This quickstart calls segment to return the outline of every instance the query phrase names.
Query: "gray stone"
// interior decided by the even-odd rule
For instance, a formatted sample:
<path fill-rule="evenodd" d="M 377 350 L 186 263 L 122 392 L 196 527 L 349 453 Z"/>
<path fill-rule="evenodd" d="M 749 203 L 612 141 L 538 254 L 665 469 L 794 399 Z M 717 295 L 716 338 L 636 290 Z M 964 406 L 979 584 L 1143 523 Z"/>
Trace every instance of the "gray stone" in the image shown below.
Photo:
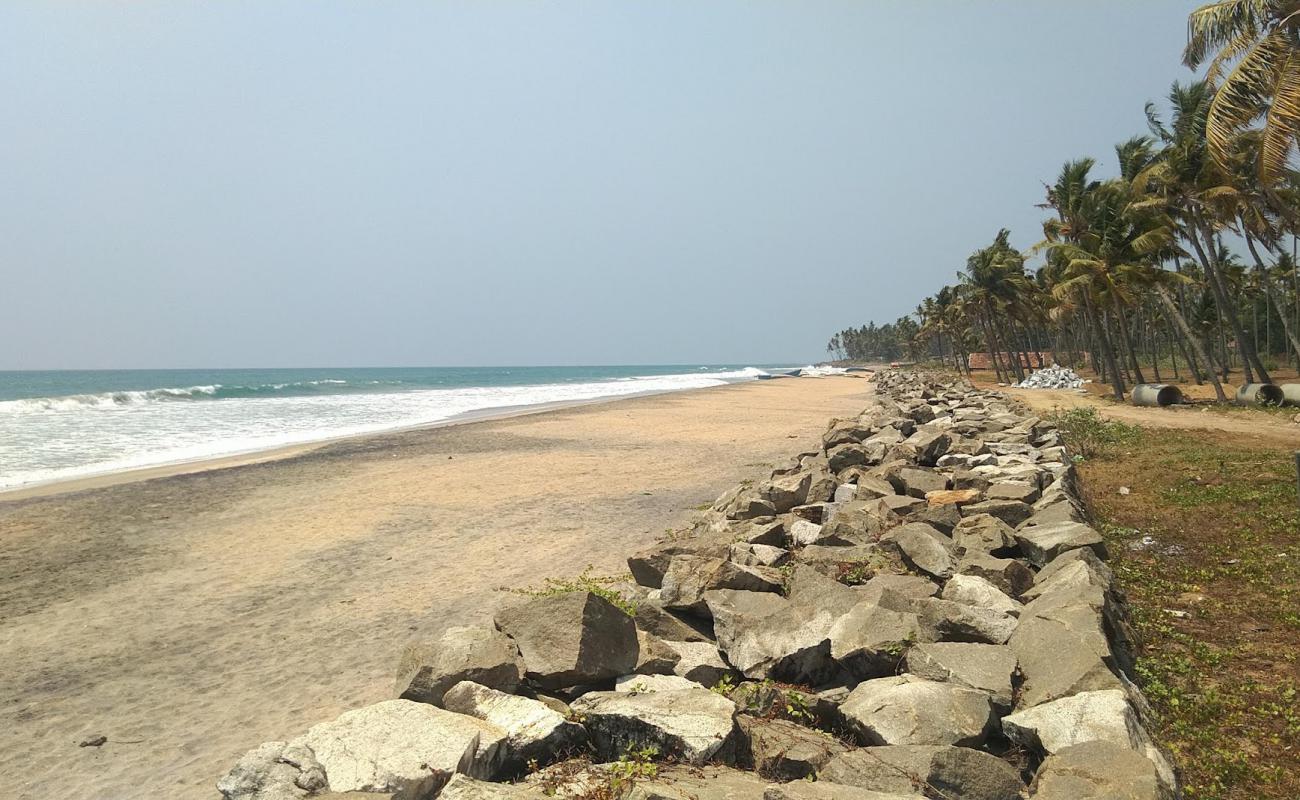
<path fill-rule="evenodd" d="M 715 591 L 706 596 L 714 620 L 719 649 L 725 654 L 728 662 L 748 678 L 813 683 L 824 681 L 833 675 L 835 668 L 830 656 L 829 631 L 835 613 L 829 608 L 821 609 L 772 594 L 734 591 Z"/>
<path fill-rule="evenodd" d="M 1175 785 L 1174 773 L 1168 761 L 1154 744 L 1122 689 L 1084 692 L 1029 708 L 1003 718 L 1001 727 L 1008 738 L 1026 749 L 1046 755 L 1053 755 L 1072 746 L 1088 742 L 1103 741 L 1127 748 L 1149 759 L 1156 768 L 1161 781 L 1168 786 Z"/>
<path fill-rule="evenodd" d="M 867 448 L 860 444 L 845 444 L 833 448 L 827 452 L 828 464 L 831 471 L 837 473 L 849 467 L 868 463 L 868 457 Z"/>
<path fill-rule="evenodd" d="M 1026 557 L 1034 564 L 1040 567 L 1044 566 L 1066 551 L 1087 547 L 1102 559 L 1106 558 L 1104 538 L 1094 529 L 1081 523 L 1073 522 L 1063 522 L 1055 524 L 1022 528 L 1016 532 L 1016 538 Z"/>
<path fill-rule="evenodd" d="M 1014 653 L 1007 646 L 962 642 L 919 643 L 908 650 L 906 657 L 906 671 L 925 679 L 958 684 L 988 693 L 995 707 L 1004 711 L 1010 709 L 1014 699 L 1013 678 L 1017 668 L 1017 660 Z"/>
<path fill-rule="evenodd" d="M 781 781 L 799 780 L 813 775 L 834 756 L 846 751 L 848 747 L 826 733 L 784 719 L 765 719 L 742 714 L 736 718 L 740 735 L 738 741 L 738 763 L 745 768 L 752 769 L 768 780 Z"/>
<path fill-rule="evenodd" d="M 555 689 L 601 682 L 634 671 L 638 658 L 638 642 L 633 619 L 608 600 L 590 592 L 573 592 L 538 598 L 498 613 L 496 622 L 499 628 L 514 639 L 520 650 L 527 668 L 527 676 L 543 689 Z"/>
<path fill-rule="evenodd" d="M 962 509 L 964 515 L 968 516 L 986 513 L 1003 521 L 1014 528 L 1018 526 L 1031 516 L 1032 512 L 1030 506 L 1022 502 L 1011 500 L 987 500 L 967 506 Z"/>
<path fill-rule="evenodd" d="M 580 697 L 572 703 L 573 711 L 581 716 L 599 756 L 611 760 L 623 755 L 631 748 L 656 747 L 664 758 L 679 758 L 689 763 L 700 764 L 715 758 L 725 761 L 734 757 L 734 727 L 735 703 L 719 694 L 705 689 L 639 693 L 621 692 L 593 692 Z"/>
<path fill-rule="evenodd" d="M 1033 585 L 1035 579 L 1033 571 L 1016 559 L 1000 558 L 978 552 L 968 552 L 960 561 L 957 567 L 957 573 L 983 577 L 1010 597 L 1018 597 Z"/>
<path fill-rule="evenodd" d="M 887 793 L 865 790 L 859 788 L 823 781 L 809 782 L 805 780 L 779 785 L 768 786 L 763 796 L 763 800 L 924 800 L 924 796 L 912 793 Z"/>
<path fill-rule="evenodd" d="M 469 680 L 507 692 L 515 692 L 523 679 L 525 667 L 518 648 L 510 638 L 493 627 L 454 627 L 447 630 L 436 640 L 407 645 L 398 662 L 395 692 L 400 698 L 439 705 L 446 690 L 462 680 Z"/>
<path fill-rule="evenodd" d="M 304 792 L 357 792 L 390 793 L 394 800 L 420 800 L 434 796 L 456 771 L 476 777 L 491 777 L 501 760 L 505 731 L 482 721 L 429 705 L 405 700 L 391 700 L 344 713 L 331 722 L 321 723 L 287 744 L 269 743 L 246 755 L 231 773 L 218 782 L 218 788 L 228 800 L 269 800 L 292 796 L 290 786 L 309 787 Z M 291 771 L 298 774 L 285 783 Z"/>
<path fill-rule="evenodd" d="M 880 606 L 879 600 L 866 600 L 853 607 L 849 612 L 837 620 L 830 630 L 830 655 L 857 679 L 875 678 L 894 674 L 908 647 L 914 642 L 932 638 L 916 613 L 905 610 L 897 610 Z"/>
<path fill-rule="evenodd" d="M 969 800 L 1020 800 L 1024 787 L 1015 768 L 1000 759 L 981 751 L 963 747 L 915 745 L 896 745 L 853 750 L 835 757 L 819 773 L 819 781 L 828 781 L 875 791 L 898 792 L 914 791 L 917 786 L 933 787 L 935 797 Z"/>
<path fill-rule="evenodd" d="M 485 782 L 471 778 L 461 773 L 453 777 L 437 796 L 439 800 L 548 800 L 548 796 L 539 788 L 515 784 Z"/>
<path fill-rule="evenodd" d="M 928 469 L 908 468 L 897 471 L 895 479 L 895 486 L 901 494 L 905 494 L 914 498 L 925 499 L 928 493 L 944 491 L 948 488 L 948 481 L 946 476 Z"/>
<path fill-rule="evenodd" d="M 657 691 L 677 691 L 698 688 L 708 688 L 694 681 L 674 675 L 647 675 L 635 674 L 619 677 L 615 683 L 615 691 L 638 693 Z"/>
<path fill-rule="evenodd" d="M 949 577 L 953 573 L 954 563 L 950 540 L 932 527 L 921 523 L 910 523 L 895 528 L 880 538 L 881 545 L 895 548 L 908 565 L 927 574 L 943 579 Z"/>
<path fill-rule="evenodd" d="M 660 606 L 657 601 L 642 601 L 635 606 L 634 621 L 639 630 L 652 634 L 662 640 L 695 642 L 708 640 L 707 636 L 695 625 L 678 617 Z"/>
<path fill-rule="evenodd" d="M 665 644 L 677 652 L 679 659 L 673 670 L 673 674 L 688 679 L 705 686 L 712 687 L 735 672 L 723 660 L 715 644 L 708 642 L 685 642 L 665 641 Z"/>
<path fill-rule="evenodd" d="M 912 511 L 908 516 L 909 521 L 927 524 L 937 529 L 946 536 L 951 536 L 952 532 L 962 519 L 959 508 L 956 504 L 948 503 L 935 504 L 927 497 L 927 505 Z"/>
<path fill-rule="evenodd" d="M 480 719 L 506 732 L 498 772 L 523 769 L 531 760 L 544 764 L 554 760 L 555 755 L 585 742 L 586 734 L 583 728 L 540 701 L 504 693 L 466 680 L 450 688 L 444 696 L 444 703 L 447 710 Z"/>
<path fill-rule="evenodd" d="M 634 780 L 624 800 L 761 800 L 768 782 L 751 773 L 712 764 L 701 766 L 680 765 L 660 766 L 655 777 Z M 582 797 L 591 797 L 599 795 L 591 794 Z"/>
<path fill-rule="evenodd" d="M 971 606 L 983 608 L 1018 618 L 1023 608 L 1022 604 L 1013 599 L 986 578 L 974 575 L 957 574 L 952 576 L 946 583 L 941 593 L 940 598 Z"/>
<path fill-rule="evenodd" d="M 822 440 L 824 450 L 828 451 L 839 445 L 860 443 L 874 433 L 875 429 L 870 420 L 858 419 L 840 419 L 832 420 L 828 429 L 823 435 Z"/>
<path fill-rule="evenodd" d="M 1177 796 L 1175 788 L 1166 783 L 1155 763 L 1126 746 L 1106 741 L 1092 741 L 1063 748 L 1043 762 L 1035 778 L 1033 797 L 1037 800 L 1174 800 Z"/>
<path fill-rule="evenodd" d="M 813 475 L 809 472 L 798 472 L 793 474 L 774 477 L 758 487 L 758 493 L 761 498 L 771 503 L 777 513 L 786 513 L 796 506 L 806 502 Z"/>
<path fill-rule="evenodd" d="M 936 632 L 941 641 L 980 642 L 991 644 L 1004 644 L 1016 630 L 1018 622 L 1016 618 L 1007 614 L 987 608 L 977 607 L 942 599 L 931 599 L 923 602 L 920 612 L 923 623 Z"/>
<path fill-rule="evenodd" d="M 882 573 L 876 575 L 855 590 L 860 600 L 869 600 L 879 603 L 886 592 L 910 600 L 920 600 L 935 596 L 939 591 L 939 586 L 928 578 L 912 575 Z M 900 610 L 911 610 L 911 604 L 896 606 Z"/>
<path fill-rule="evenodd" d="M 1013 529 L 1000 519 L 987 514 L 965 516 L 953 529 L 952 536 L 955 544 L 969 553 L 982 553 L 989 554 L 1012 550 L 1019 546 Z"/>
<path fill-rule="evenodd" d="M 733 589 L 749 591 L 779 592 L 782 587 L 782 577 L 778 570 L 764 567 L 748 567 L 720 558 L 712 558 L 689 555 L 680 555 L 673 558 L 664 577 L 661 592 L 661 602 L 665 608 L 686 611 L 699 614 L 708 612 L 703 597 L 708 590 L 723 589 Z"/>
<path fill-rule="evenodd" d="M 668 645 L 661 638 L 638 629 L 637 633 L 638 647 L 638 656 L 634 672 L 645 675 L 654 674 L 671 674 L 680 660 L 680 654 Z"/>
<path fill-rule="evenodd" d="M 867 744 L 887 744 L 951 745 L 977 747 L 985 742 L 995 726 L 995 718 L 989 697 L 986 693 L 952 684 L 926 680 L 907 675 L 863 681 L 853 691 L 839 708 L 845 719 Z"/>
<path fill-rule="evenodd" d="M 1031 505 L 1036 502 L 1040 495 L 1039 489 L 1035 486 L 1027 483 L 1013 482 L 993 483 L 986 491 L 986 498 L 990 500 L 1012 500 Z"/>
<path fill-rule="evenodd" d="M 797 519 L 790 525 L 790 537 L 794 544 L 804 546 L 823 543 L 823 526 L 803 519 Z M 834 539 L 834 536 L 828 536 L 827 539 Z"/>
<path fill-rule="evenodd" d="M 924 465 L 933 466 L 948 450 L 952 442 L 951 437 L 947 434 L 940 431 L 927 431 L 919 430 L 905 441 L 916 449 L 918 462 Z"/>

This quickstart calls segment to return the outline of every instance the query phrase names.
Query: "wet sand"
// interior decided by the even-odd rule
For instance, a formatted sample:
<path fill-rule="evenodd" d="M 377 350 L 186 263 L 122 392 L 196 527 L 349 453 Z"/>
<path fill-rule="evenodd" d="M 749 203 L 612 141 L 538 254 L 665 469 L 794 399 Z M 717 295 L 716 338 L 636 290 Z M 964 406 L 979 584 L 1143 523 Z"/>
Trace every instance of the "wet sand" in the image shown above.
<path fill-rule="evenodd" d="M 490 614 L 508 596 L 498 590 L 580 572 L 589 563 L 600 573 L 621 572 L 624 558 L 666 530 L 687 524 L 695 511 L 742 478 L 762 476 L 778 460 L 815 446 L 829 417 L 855 414 L 870 403 L 868 381 L 853 377 L 764 381 L 598 404 L 489 421 L 346 440 L 271 460 L 18 499 L 0 496 L 0 768 L 5 798 L 214 798 L 214 782 L 244 751 L 267 739 L 285 738 L 345 710 L 391 697 L 391 667 L 405 640 Z M 101 748 L 77 746 L 93 734 L 109 738 Z"/>

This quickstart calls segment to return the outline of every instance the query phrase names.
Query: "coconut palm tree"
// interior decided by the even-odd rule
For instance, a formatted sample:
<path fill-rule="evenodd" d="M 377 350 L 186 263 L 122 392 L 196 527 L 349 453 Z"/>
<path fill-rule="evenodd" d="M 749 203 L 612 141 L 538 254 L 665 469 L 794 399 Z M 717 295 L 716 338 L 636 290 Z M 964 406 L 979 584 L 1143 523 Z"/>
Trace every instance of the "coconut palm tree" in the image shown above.
<path fill-rule="evenodd" d="M 1188 41 L 1182 61 L 1193 70 L 1208 62 L 1207 79 L 1215 88 L 1207 116 L 1206 137 L 1211 154 L 1222 165 L 1229 164 L 1236 134 L 1259 122 L 1263 133 L 1256 168 L 1263 185 L 1272 187 L 1294 152 L 1300 130 L 1300 0 L 1222 0 L 1199 7 L 1188 18 Z"/>

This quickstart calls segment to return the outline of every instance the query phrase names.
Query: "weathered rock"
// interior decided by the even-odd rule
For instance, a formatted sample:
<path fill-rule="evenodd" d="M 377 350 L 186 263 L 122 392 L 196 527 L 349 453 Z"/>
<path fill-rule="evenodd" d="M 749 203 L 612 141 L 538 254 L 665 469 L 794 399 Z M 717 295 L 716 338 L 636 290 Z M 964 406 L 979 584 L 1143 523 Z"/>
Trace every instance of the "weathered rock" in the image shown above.
<path fill-rule="evenodd" d="M 696 642 L 705 641 L 709 638 L 694 619 L 684 620 L 663 608 L 656 602 L 644 601 L 636 605 L 633 618 L 638 630 L 651 634 L 662 640 Z"/>
<path fill-rule="evenodd" d="M 1001 520 L 1014 528 L 1029 518 L 1032 512 L 1030 506 L 1022 502 L 1011 500 L 984 500 L 984 501 L 967 506 L 963 510 L 964 515 L 988 514 Z"/>
<path fill-rule="evenodd" d="M 1107 556 L 1103 537 L 1094 529 L 1081 523 L 1071 522 L 1064 522 L 1050 525 L 1044 525 L 1022 528 L 1016 532 L 1016 538 L 1026 557 L 1034 564 L 1040 567 L 1044 566 L 1066 551 L 1085 547 L 1093 550 L 1096 555 L 1103 559 Z"/>
<path fill-rule="evenodd" d="M 501 769 L 507 771 L 523 769 L 530 760 L 544 764 L 555 760 L 556 756 L 585 741 L 586 731 L 540 701 L 504 693 L 466 680 L 451 687 L 444 696 L 444 704 L 448 710 L 482 720 L 506 732 L 500 761 Z"/>
<path fill-rule="evenodd" d="M 713 764 L 709 764 L 701 767 L 681 765 L 661 766 L 653 778 L 642 778 L 634 781 L 626 800 L 761 800 L 768 783 L 755 774 Z"/>
<path fill-rule="evenodd" d="M 946 583 L 941 593 L 940 598 L 971 606 L 983 608 L 1018 618 L 1023 608 L 1022 604 L 1014 600 L 986 578 L 974 575 L 957 574 L 952 576 Z"/>
<path fill-rule="evenodd" d="M 474 779 L 459 773 L 453 777 L 437 796 L 439 800 L 548 800 L 548 796 L 539 788 L 515 784 L 487 782 Z M 364 800 L 359 796 L 356 800 Z"/>
<path fill-rule="evenodd" d="M 1019 705 L 1026 708 L 1082 692 L 1122 688 L 1122 682 L 1108 664 L 1109 646 L 1096 641 L 1095 637 L 1084 637 L 1064 621 L 1030 615 L 1023 618 L 1008 643 L 1017 658 L 1024 677 Z"/>
<path fill-rule="evenodd" d="M 985 742 L 995 726 L 995 718 L 989 696 L 985 693 L 953 684 L 926 680 L 907 675 L 863 681 L 853 691 L 839 708 L 845 719 L 867 744 L 887 744 L 951 745 L 977 747 Z"/>
<path fill-rule="evenodd" d="M 631 556 L 627 559 L 629 569 L 638 584 L 652 588 L 660 588 L 664 574 L 674 556 L 686 554 L 699 555 L 699 542 L 672 542 L 656 544 Z"/>
<path fill-rule="evenodd" d="M 935 631 L 941 640 L 963 642 L 981 642 L 991 644 L 1004 644 L 1016 630 L 1018 622 L 1015 617 L 1002 612 L 941 599 L 925 600 L 920 611 L 921 619 L 926 626 Z"/>
<path fill-rule="evenodd" d="M 761 800 L 924 800 L 924 796 L 912 793 L 886 793 L 866 790 L 825 781 L 810 782 L 806 781 L 798 781 L 785 784 L 768 786 Z"/>
<path fill-rule="evenodd" d="M 758 493 L 761 498 L 771 503 L 777 513 L 784 513 L 806 501 L 812 480 L 812 474 L 808 472 L 798 472 L 792 474 L 774 477 L 758 487 Z"/>
<path fill-rule="evenodd" d="M 572 592 L 537 598 L 497 614 L 497 626 L 517 642 L 527 668 L 527 676 L 542 688 L 555 689 L 605 681 L 633 671 L 638 661 L 638 642 L 633 619 L 608 600 L 591 592 Z"/>
<path fill-rule="evenodd" d="M 743 566 L 780 567 L 791 560 L 792 556 L 790 551 L 782 548 L 765 545 L 756 545 L 737 543 L 731 546 L 728 556 L 728 560 Z"/>
<path fill-rule="evenodd" d="M 706 596 L 714 621 L 719 647 L 732 665 L 748 678 L 768 678 L 792 682 L 819 683 L 831 677 L 836 670 L 830 655 L 829 630 L 834 613 L 830 608 L 820 609 L 772 594 L 718 590 Z"/>
<path fill-rule="evenodd" d="M 734 727 L 735 703 L 719 694 L 705 689 L 639 693 L 621 692 L 593 692 L 578 698 L 572 705 L 574 712 L 581 715 L 597 752 L 602 758 L 614 759 L 626 753 L 631 748 L 658 747 L 662 756 L 679 758 L 689 763 L 700 764 L 715 758 L 725 761 L 734 757 Z"/>
<path fill-rule="evenodd" d="M 659 637 L 637 629 L 638 651 L 638 657 L 634 672 L 645 675 L 654 674 L 670 675 L 680 660 L 680 654 L 674 649 L 668 645 Z"/>
<path fill-rule="evenodd" d="M 993 483 L 986 491 L 986 497 L 990 500 L 1012 500 L 1031 505 L 1036 502 L 1040 495 L 1039 489 L 1035 486 L 1027 483 L 1013 482 Z"/>
<path fill-rule="evenodd" d="M 948 487 L 947 477 L 931 470 L 908 467 L 898 471 L 893 481 L 900 494 L 905 494 L 913 498 L 926 499 L 929 493 L 946 491 Z"/>
<path fill-rule="evenodd" d="M 1002 728 L 1008 738 L 1029 750 L 1048 755 L 1060 752 L 1072 746 L 1088 742 L 1102 741 L 1125 747 L 1147 758 L 1153 763 L 1162 782 L 1169 787 L 1175 785 L 1174 773 L 1166 758 L 1154 744 L 1122 689 L 1084 692 L 1039 705 L 1002 718 Z"/>
<path fill-rule="evenodd" d="M 869 460 L 867 448 L 860 444 L 845 444 L 833 448 L 827 452 L 828 464 L 830 471 L 837 473 L 849 467 L 867 464 Z"/>
<path fill-rule="evenodd" d="M 765 592 L 779 592 L 782 587 L 782 577 L 778 570 L 764 567 L 748 567 L 719 558 L 711 558 L 688 555 L 680 555 L 673 558 L 664 577 L 661 592 L 661 602 L 665 608 L 686 611 L 699 614 L 708 613 L 704 598 L 706 591 L 718 589 L 730 589 Z"/>
<path fill-rule="evenodd" d="M 1045 760 L 1038 771 L 1033 787 L 1035 800 L 1173 800 L 1177 795 L 1174 787 L 1166 784 L 1154 762 L 1126 746 L 1106 741 L 1092 741 L 1063 748 Z"/>
<path fill-rule="evenodd" d="M 694 681 L 674 675 L 647 675 L 635 674 L 619 677 L 615 682 L 615 691 L 638 693 L 657 691 L 677 691 L 698 688 L 708 688 Z"/>
<path fill-rule="evenodd" d="M 742 714 L 736 718 L 740 735 L 738 741 L 738 763 L 745 768 L 754 770 L 767 779 L 777 781 L 798 780 L 813 775 L 833 757 L 849 748 L 828 734 L 783 719 L 764 719 Z"/>
<path fill-rule="evenodd" d="M 987 514 L 965 516 L 953 529 L 952 536 L 955 544 L 969 553 L 980 553 L 1001 555 L 1019 552 L 1014 530 L 1002 520 Z"/>
<path fill-rule="evenodd" d="M 900 610 L 912 610 L 912 603 L 890 603 L 885 597 L 886 592 L 896 598 L 900 597 L 909 600 L 919 600 L 936 595 L 939 591 L 939 586 L 929 579 L 921 576 L 882 573 L 873 577 L 855 591 L 861 601 L 873 601 Z"/>
<path fill-rule="evenodd" d="M 915 791 L 917 786 L 932 786 L 934 797 L 968 800 L 1020 800 L 1024 788 L 1016 769 L 1000 759 L 981 751 L 963 747 L 915 745 L 896 745 L 855 750 L 836 756 L 818 774 L 819 780 L 876 791 L 901 792 Z"/>
<path fill-rule="evenodd" d="M 934 528 L 922 523 L 910 523 L 895 528 L 880 538 L 881 545 L 895 548 L 908 565 L 927 574 L 943 579 L 949 577 L 953 573 L 954 563 L 950 541 Z"/>
<path fill-rule="evenodd" d="M 407 645 L 398 662 L 395 692 L 400 698 L 439 705 L 446 690 L 462 680 L 469 680 L 507 692 L 515 692 L 523 679 L 524 663 L 514 642 L 494 627 L 452 627 L 435 640 Z"/>
<path fill-rule="evenodd" d="M 823 526 L 803 519 L 797 519 L 790 525 L 790 536 L 794 544 L 802 546 L 834 542 L 838 539 L 833 534 L 826 537 L 829 541 L 823 543 Z"/>
<path fill-rule="evenodd" d="M 848 502 L 839 506 L 829 521 L 823 525 L 819 540 L 826 545 L 835 542 L 845 543 L 864 542 L 866 538 L 880 533 L 898 522 L 899 517 L 882 504 L 879 498 L 873 500 Z"/>
<path fill-rule="evenodd" d="M 1034 582 L 1034 573 L 1019 560 L 995 557 L 981 552 L 969 552 L 958 562 L 957 573 L 982 577 L 1010 596 L 1017 597 L 1030 588 Z"/>
<path fill-rule="evenodd" d="M 1017 667 L 1016 656 L 1007 646 L 960 642 L 919 643 L 908 650 L 906 656 L 906 671 L 919 677 L 934 681 L 949 682 L 986 692 L 997 709 L 1005 711 L 1010 709 L 1014 698 L 1013 680 Z"/>
<path fill-rule="evenodd" d="M 683 642 L 665 641 L 665 644 L 677 652 L 679 659 L 673 670 L 673 674 L 688 679 L 705 686 L 712 687 L 735 672 L 723 660 L 715 644 L 708 642 Z"/>
<path fill-rule="evenodd" d="M 857 679 L 875 678 L 894 674 L 909 646 L 916 641 L 932 638 L 916 613 L 905 610 L 897 610 L 881 606 L 879 600 L 867 600 L 855 606 L 830 628 L 830 656 Z"/>
<path fill-rule="evenodd" d="M 899 517 L 905 517 L 929 507 L 923 499 L 904 495 L 888 495 L 878 498 L 877 503 L 880 508 Z"/>
<path fill-rule="evenodd" d="M 927 431 L 919 430 L 905 441 L 916 449 L 918 463 L 929 466 L 934 466 L 938 459 L 946 453 L 952 442 L 950 435 L 940 431 Z"/>
<path fill-rule="evenodd" d="M 316 794 L 322 791 L 390 793 L 395 800 L 418 800 L 435 795 L 456 771 L 476 777 L 491 777 L 500 763 L 505 731 L 487 723 L 427 704 L 404 700 L 392 700 L 344 713 L 331 722 L 321 723 L 287 744 L 269 743 L 247 754 L 217 786 L 228 800 L 267 800 L 284 797 L 297 797 L 291 786 Z"/>
<path fill-rule="evenodd" d="M 832 420 L 828 429 L 822 436 L 823 450 L 828 451 L 839 445 L 860 443 L 874 433 L 875 429 L 870 420 L 859 418 L 853 419 L 838 419 Z"/>
<path fill-rule="evenodd" d="M 928 503 L 923 507 L 919 507 L 911 512 L 906 519 L 910 521 L 930 525 L 938 530 L 946 536 L 951 537 L 952 531 L 961 522 L 962 518 L 958 505 L 952 504 L 933 505 Z"/>

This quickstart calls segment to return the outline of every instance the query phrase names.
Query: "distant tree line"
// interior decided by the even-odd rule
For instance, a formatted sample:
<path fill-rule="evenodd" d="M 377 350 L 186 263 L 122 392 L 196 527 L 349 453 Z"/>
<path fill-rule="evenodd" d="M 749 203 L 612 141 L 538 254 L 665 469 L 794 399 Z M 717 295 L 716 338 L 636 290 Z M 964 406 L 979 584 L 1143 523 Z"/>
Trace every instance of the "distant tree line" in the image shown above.
<path fill-rule="evenodd" d="M 1192 68 L 1209 63 L 1205 79 L 1171 87 L 1167 115 L 1148 102 L 1145 113 L 1148 132 L 1115 146 L 1116 177 L 1095 179 L 1091 157 L 1067 161 L 1044 195 L 1043 239 L 1023 253 L 1011 245 L 1009 231 L 999 230 L 990 244 L 971 253 L 957 281 L 921 302 L 914 313 L 892 323 L 840 331 L 826 345 L 830 354 L 854 360 L 941 359 L 968 372 L 971 351 L 984 351 L 1000 380 L 1022 380 L 1033 365 L 1021 352 L 1051 350 L 1062 362 L 1092 365 L 1120 399 L 1132 384 L 1163 380 L 1163 370 L 1212 383 L 1221 400 L 1231 370 L 1239 369 L 1245 382 L 1268 382 L 1280 363 L 1293 357 L 1300 369 L 1300 280 L 1293 252 L 1300 230 L 1300 173 L 1294 167 L 1300 124 L 1300 14 L 1295 3 L 1276 0 L 1213 3 L 1191 13 L 1184 62 Z M 1033 271 L 1025 267 L 1029 258 L 1042 259 Z"/>

